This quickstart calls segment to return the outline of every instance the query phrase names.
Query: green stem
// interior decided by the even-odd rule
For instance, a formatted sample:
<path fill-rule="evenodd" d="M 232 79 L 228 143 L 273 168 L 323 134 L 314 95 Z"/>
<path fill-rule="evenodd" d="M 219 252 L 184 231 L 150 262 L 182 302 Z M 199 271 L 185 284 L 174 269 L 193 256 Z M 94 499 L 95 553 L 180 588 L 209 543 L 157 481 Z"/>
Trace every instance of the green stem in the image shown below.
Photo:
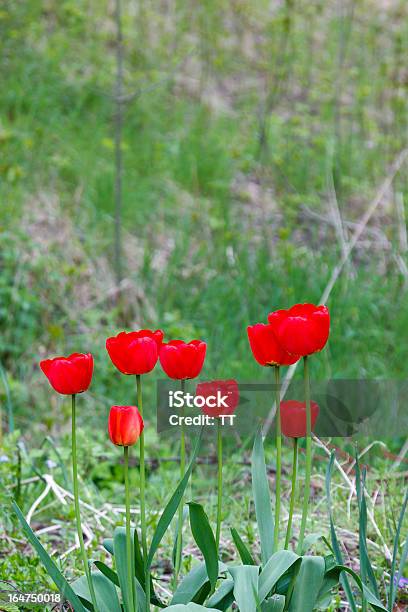
<path fill-rule="evenodd" d="M 147 566 L 147 536 L 146 513 L 146 493 L 145 495 L 146 483 L 145 456 L 144 431 L 141 432 L 140 439 L 140 495 L 141 517 L 141 533 L 143 556 L 145 567 L 146 568 L 145 575 L 146 610 L 150 610 L 150 570 Z M 142 389 L 141 375 L 136 375 L 137 391 L 137 406 L 142 418 L 143 416 Z"/>
<path fill-rule="evenodd" d="M 298 438 L 294 438 L 293 457 L 292 471 L 291 488 L 291 494 L 290 501 L 289 514 L 286 534 L 285 543 L 285 550 L 288 549 L 291 536 L 291 532 L 295 502 L 296 498 L 297 470 L 298 456 Z"/>
<path fill-rule="evenodd" d="M 310 495 L 311 471 L 312 466 L 311 441 L 311 415 L 310 392 L 310 386 L 308 360 L 308 356 L 304 356 L 304 390 L 306 405 L 306 461 L 305 484 L 303 503 L 301 524 L 298 545 L 298 554 L 301 556 L 307 520 Z"/>
<path fill-rule="evenodd" d="M 281 506 L 281 480 L 282 458 L 282 444 L 281 425 L 280 402 L 280 370 L 279 366 L 275 366 L 275 387 L 276 401 L 275 399 L 276 407 L 276 484 L 275 507 L 274 541 L 274 552 L 278 551 L 279 543 L 280 510 Z"/>
<path fill-rule="evenodd" d="M 72 396 L 72 460 L 73 486 L 74 502 L 77 531 L 84 568 L 91 597 L 93 606 L 96 612 L 98 608 L 96 602 L 96 598 L 94 588 L 92 581 L 86 552 L 83 538 L 83 534 L 81 522 L 79 501 L 78 486 L 77 454 L 76 443 L 76 397 L 74 393 Z"/>
<path fill-rule="evenodd" d="M 216 538 L 216 546 L 217 552 L 219 551 L 221 528 L 222 499 L 222 487 L 223 483 L 222 478 L 223 451 L 222 446 L 222 433 L 221 420 L 219 417 L 217 420 L 217 446 L 218 468 L 218 488 L 217 511 Z"/>
<path fill-rule="evenodd" d="M 182 496 L 179 507 L 178 516 L 178 527 L 176 548 L 175 571 L 174 581 L 176 586 L 181 564 L 182 542 L 182 528 L 183 520 L 184 498 Z M 182 418 L 180 428 L 180 478 L 184 477 L 185 467 L 185 436 L 184 421 Z M 185 381 L 181 379 L 181 389 L 184 395 L 185 389 Z M 184 416 L 184 405 L 181 409 L 181 416 Z"/>
<path fill-rule="evenodd" d="M 127 574 L 129 589 L 129 601 L 128 603 L 130 612 L 135 611 L 135 599 L 134 584 L 132 568 L 133 567 L 132 560 L 131 526 L 130 525 L 130 502 L 129 479 L 129 446 L 124 446 L 124 468 L 125 490 L 125 499 L 126 521 L 126 543 L 127 565 Z"/>

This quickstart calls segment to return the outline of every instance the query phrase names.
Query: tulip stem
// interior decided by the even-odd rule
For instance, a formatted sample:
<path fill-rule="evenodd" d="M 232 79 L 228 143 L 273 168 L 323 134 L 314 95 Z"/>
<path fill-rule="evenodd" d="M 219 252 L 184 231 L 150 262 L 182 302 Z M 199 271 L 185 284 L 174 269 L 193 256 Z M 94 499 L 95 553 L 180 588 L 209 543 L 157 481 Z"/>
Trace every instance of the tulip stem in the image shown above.
<path fill-rule="evenodd" d="M 127 565 L 128 590 L 129 596 L 129 608 L 131 612 L 135 609 L 135 595 L 134 582 L 132 568 L 133 567 L 132 560 L 131 528 L 130 523 L 130 502 L 129 479 L 129 446 L 124 446 L 124 469 L 125 491 L 125 500 L 126 522 L 126 543 Z"/>
<path fill-rule="evenodd" d="M 175 568 L 175 573 L 174 580 L 176 586 L 181 564 L 182 542 L 183 509 L 184 511 L 184 497 L 182 497 L 179 507 L 178 518 L 178 525 L 176 549 Z M 185 436 L 184 421 L 182 418 L 180 426 L 180 479 L 183 478 L 185 470 Z M 185 380 L 181 380 L 181 389 L 184 396 L 185 388 Z M 184 404 L 181 408 L 181 414 L 184 415 Z"/>
<path fill-rule="evenodd" d="M 291 488 L 291 493 L 289 510 L 289 514 L 284 548 L 287 550 L 288 549 L 291 536 L 291 532 L 293 517 L 294 508 L 296 497 L 297 472 L 298 456 L 298 438 L 294 438 L 293 457 L 292 469 Z"/>
<path fill-rule="evenodd" d="M 275 383 L 276 405 L 276 484 L 275 507 L 274 541 L 274 545 L 273 547 L 275 553 L 278 550 L 279 544 L 280 511 L 281 505 L 281 482 L 282 446 L 281 423 L 280 398 L 280 370 L 279 366 L 274 366 L 275 374 Z"/>
<path fill-rule="evenodd" d="M 76 445 L 76 398 L 75 394 L 72 394 L 72 434 L 71 438 L 72 450 L 72 462 L 73 484 L 74 505 L 75 509 L 76 523 L 78 537 L 85 573 L 92 602 L 95 612 L 98 609 L 96 601 L 96 597 L 89 567 L 88 560 L 83 538 L 83 534 L 81 522 L 79 501 L 78 486 L 77 450 Z"/>
<path fill-rule="evenodd" d="M 310 385 L 308 361 L 308 357 L 304 355 L 304 390 L 306 406 L 306 462 L 305 483 L 303 503 L 301 524 L 298 543 L 298 554 L 301 555 L 302 551 L 306 525 L 307 521 L 310 493 L 312 460 L 311 435 L 311 414 L 310 391 Z"/>
<path fill-rule="evenodd" d="M 145 495 L 146 481 L 145 458 L 144 430 L 142 431 L 140 437 L 140 498 L 141 520 L 141 533 L 143 556 L 145 567 L 146 568 L 145 575 L 146 610 L 150 610 L 150 571 L 147 565 L 147 537 L 146 514 L 146 508 Z M 136 375 L 137 395 L 137 406 L 140 414 L 143 418 L 142 387 L 141 375 Z"/>
<path fill-rule="evenodd" d="M 216 545 L 217 553 L 219 550 L 220 541 L 221 525 L 222 503 L 222 488 L 223 484 L 222 475 L 223 453 L 222 442 L 222 431 L 221 420 L 219 417 L 217 420 L 217 446 L 218 468 L 218 487 L 217 510 L 216 539 Z"/>

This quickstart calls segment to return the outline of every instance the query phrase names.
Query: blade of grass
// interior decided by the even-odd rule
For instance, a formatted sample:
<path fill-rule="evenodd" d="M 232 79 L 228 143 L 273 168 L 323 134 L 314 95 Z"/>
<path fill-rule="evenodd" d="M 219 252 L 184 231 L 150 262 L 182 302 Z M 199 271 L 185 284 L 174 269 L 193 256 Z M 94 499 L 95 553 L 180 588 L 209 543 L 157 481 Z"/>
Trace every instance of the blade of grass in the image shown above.
<path fill-rule="evenodd" d="M 329 516 L 331 540 L 334 554 L 339 565 L 343 566 L 344 564 L 334 524 L 331 499 L 331 493 L 330 489 L 331 485 L 332 472 L 335 456 L 334 450 L 330 457 L 326 472 L 326 477 L 325 481 L 326 487 L 326 497 L 328 514 Z M 357 612 L 357 605 L 349 582 L 343 571 L 340 575 L 340 580 L 347 597 L 347 599 L 353 612 Z"/>
<path fill-rule="evenodd" d="M 405 495 L 404 501 L 401 510 L 394 539 L 393 554 L 390 577 L 389 597 L 388 606 L 390 612 L 392 612 L 394 605 L 399 580 L 405 565 L 408 553 L 408 537 L 406 539 L 402 553 L 397 578 L 395 581 L 395 574 L 398 550 L 399 540 L 404 517 L 408 502 L 408 490 Z"/>

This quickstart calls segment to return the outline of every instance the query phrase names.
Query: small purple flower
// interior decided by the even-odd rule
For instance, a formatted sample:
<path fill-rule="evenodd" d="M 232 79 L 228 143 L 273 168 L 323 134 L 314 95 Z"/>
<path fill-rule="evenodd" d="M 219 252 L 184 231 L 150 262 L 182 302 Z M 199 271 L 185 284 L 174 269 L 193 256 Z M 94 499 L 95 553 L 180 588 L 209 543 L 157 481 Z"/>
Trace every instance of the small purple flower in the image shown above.
<path fill-rule="evenodd" d="M 398 581 L 398 588 L 401 589 L 408 589 L 408 578 L 404 577 L 400 577 Z M 394 583 L 397 584 L 397 577 L 394 578 Z"/>

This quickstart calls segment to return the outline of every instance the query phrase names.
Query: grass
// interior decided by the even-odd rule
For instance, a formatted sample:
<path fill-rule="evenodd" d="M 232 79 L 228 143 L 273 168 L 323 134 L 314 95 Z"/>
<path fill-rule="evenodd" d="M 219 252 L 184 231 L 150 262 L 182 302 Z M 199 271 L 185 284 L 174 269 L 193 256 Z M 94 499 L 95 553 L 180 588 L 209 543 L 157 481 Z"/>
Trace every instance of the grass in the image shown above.
<path fill-rule="evenodd" d="M 83 430 L 104 431 L 109 405 L 134 398 L 134 382 L 114 372 L 104 350 L 105 338 L 123 327 L 163 327 L 168 338 L 204 338 L 209 346 L 203 377 L 235 377 L 241 380 L 266 380 L 268 376 L 249 355 L 246 325 L 266 319 L 268 311 L 299 301 L 318 301 L 342 250 L 332 222 L 332 182 L 343 221 L 358 222 L 396 155 L 407 145 L 407 86 L 404 68 L 408 37 L 407 3 L 370 0 L 338 4 L 300 0 L 281 3 L 208 1 L 201 5 L 140 3 L 137 15 L 131 2 L 124 2 L 125 93 L 138 93 L 125 105 L 123 143 L 123 250 L 127 285 L 121 305 L 115 299 L 113 262 L 115 33 L 112 6 L 92 0 L 43 2 L 32 0 L 0 9 L 0 34 L 2 85 L 0 96 L 0 360 L 7 373 L 17 424 L 31 456 L 50 432 L 67 460 L 67 406 L 47 390 L 36 363 L 44 356 L 91 349 L 97 365 L 90 396 L 79 412 Z M 397 193 L 407 198 L 407 168 L 404 164 L 330 296 L 332 331 L 328 349 L 311 363 L 313 378 L 404 378 L 408 351 L 404 340 L 408 319 L 406 274 L 397 257 L 407 262 L 396 205 Z M 388 479 L 389 461 L 370 453 L 374 480 L 379 487 L 378 528 L 390 539 L 404 481 Z M 243 510 L 251 518 L 247 466 L 235 466 L 243 457 L 232 449 L 226 496 L 232 500 L 231 523 L 236 525 Z M 111 453 L 106 463 L 82 465 L 90 491 L 101 488 L 101 504 L 115 492 L 120 472 Z M 11 562 L 13 577 L 32 580 L 40 571 L 32 560 L 32 573 L 19 563 L 20 545 L 7 543 L 3 563 Z M 149 490 L 167 492 L 174 479 L 171 462 L 149 476 Z M 334 495 L 339 522 L 352 532 L 356 514 L 345 515 L 346 492 L 338 484 Z M 206 498 L 209 467 L 200 467 L 195 477 L 195 496 Z M 151 440 L 158 459 L 174 454 L 173 443 Z M 93 432 L 89 446 L 109 454 L 106 438 Z M 11 456 L 11 483 L 17 466 L 13 442 L 1 449 Z M 24 499 L 26 512 L 42 487 L 36 482 Z M 324 517 L 318 490 L 314 520 L 317 527 Z M 146 391 L 146 405 L 154 406 L 154 376 Z M 386 568 L 382 553 L 372 546 L 379 572 Z M 152 522 L 163 501 L 159 493 L 152 502 Z M 251 520 L 244 537 L 255 544 L 256 537 Z M 397 453 L 405 438 L 389 441 L 390 450 Z M 60 546 L 68 547 L 73 535 L 65 531 Z M 23 460 L 25 478 L 32 475 L 29 461 Z M 70 510 L 60 508 L 62 521 L 68 520 Z"/>

